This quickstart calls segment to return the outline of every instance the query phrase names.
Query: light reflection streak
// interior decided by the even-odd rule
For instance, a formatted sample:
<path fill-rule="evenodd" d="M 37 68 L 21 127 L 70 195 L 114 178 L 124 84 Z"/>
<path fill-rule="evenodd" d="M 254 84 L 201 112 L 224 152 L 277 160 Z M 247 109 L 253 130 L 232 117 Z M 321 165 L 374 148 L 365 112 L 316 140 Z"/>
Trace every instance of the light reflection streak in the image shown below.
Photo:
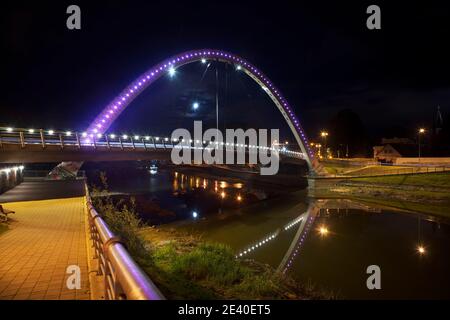
<path fill-rule="evenodd" d="M 300 222 L 304 219 L 305 212 L 287 224 L 286 224 L 282 230 L 278 229 L 274 232 L 269 234 L 264 237 L 263 236 L 263 240 L 258 241 L 254 244 L 249 246 L 245 249 L 241 251 L 236 254 L 236 258 L 242 257 L 250 253 L 266 244 L 270 241 L 274 239 L 278 236 L 280 232 L 289 230 L 290 228 L 294 226 Z"/>

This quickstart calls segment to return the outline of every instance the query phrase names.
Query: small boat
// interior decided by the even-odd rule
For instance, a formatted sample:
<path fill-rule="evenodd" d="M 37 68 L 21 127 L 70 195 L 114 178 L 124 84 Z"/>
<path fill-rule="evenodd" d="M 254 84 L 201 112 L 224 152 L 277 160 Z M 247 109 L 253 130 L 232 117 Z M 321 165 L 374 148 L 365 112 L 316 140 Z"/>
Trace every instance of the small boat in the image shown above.
<path fill-rule="evenodd" d="M 152 165 L 149 170 L 150 174 L 154 175 L 157 174 L 158 170 L 158 167 L 154 165 Z"/>

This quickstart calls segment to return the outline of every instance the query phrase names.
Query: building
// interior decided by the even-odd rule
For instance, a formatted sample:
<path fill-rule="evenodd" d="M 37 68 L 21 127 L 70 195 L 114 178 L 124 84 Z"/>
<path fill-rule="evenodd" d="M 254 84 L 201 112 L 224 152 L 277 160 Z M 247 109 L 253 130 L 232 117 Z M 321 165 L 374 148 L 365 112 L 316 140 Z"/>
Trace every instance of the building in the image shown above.
<path fill-rule="evenodd" d="M 388 143 L 380 146 L 374 146 L 373 148 L 374 156 L 373 156 L 376 161 L 391 163 L 395 163 L 397 158 L 410 157 L 418 157 L 418 149 L 417 145 L 409 143 L 405 144 L 406 143 Z"/>

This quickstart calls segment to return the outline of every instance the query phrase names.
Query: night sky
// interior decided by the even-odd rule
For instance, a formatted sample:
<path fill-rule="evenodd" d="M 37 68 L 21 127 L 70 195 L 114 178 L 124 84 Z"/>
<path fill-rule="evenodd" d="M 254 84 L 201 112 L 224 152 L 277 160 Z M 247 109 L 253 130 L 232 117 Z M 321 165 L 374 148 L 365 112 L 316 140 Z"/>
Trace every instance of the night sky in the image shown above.
<path fill-rule="evenodd" d="M 436 107 L 440 105 L 444 116 L 450 112 L 450 10 L 441 3 L 429 1 L 414 5 L 409 1 L 382 2 L 378 1 L 306 1 L 274 2 L 270 5 L 263 2 L 234 1 L 161 1 L 76 1 L 32 2 L 6 1 L 0 12 L 1 57 L 0 66 L 0 126 L 84 130 L 95 117 L 119 92 L 144 71 L 167 57 L 190 49 L 207 48 L 223 49 L 238 54 L 256 65 L 278 86 L 292 104 L 308 134 L 314 137 L 340 109 L 350 108 L 359 114 L 364 124 L 373 136 L 381 136 L 387 128 L 400 125 L 409 128 L 431 126 Z M 214 98 L 215 86 L 214 66 L 203 75 L 205 66 L 193 64 L 179 69 L 174 79 L 162 78 L 133 102 L 110 130 L 143 133 L 169 134 L 176 127 L 189 127 L 194 119 L 203 119 L 213 125 L 215 120 Z M 221 126 L 286 128 L 281 117 L 260 88 L 243 74 L 223 65 L 219 67 Z M 71 4 L 80 5 L 82 14 L 82 29 L 75 31 L 66 29 L 66 7 Z M 379 4 L 382 15 L 382 30 L 366 29 L 366 7 L 371 4 Z M 200 109 L 194 114 L 190 107 L 193 101 L 200 101 Z"/>

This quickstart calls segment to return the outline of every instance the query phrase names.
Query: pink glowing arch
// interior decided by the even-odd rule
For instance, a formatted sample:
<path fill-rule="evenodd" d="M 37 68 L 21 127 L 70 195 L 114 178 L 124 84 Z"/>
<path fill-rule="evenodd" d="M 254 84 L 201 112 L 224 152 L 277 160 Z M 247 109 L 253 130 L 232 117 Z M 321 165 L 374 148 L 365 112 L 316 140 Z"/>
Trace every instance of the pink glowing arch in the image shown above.
<path fill-rule="evenodd" d="M 287 122 L 300 148 L 309 167 L 312 168 L 312 163 L 314 158 L 314 154 L 310 147 L 305 133 L 288 102 L 281 93 L 275 86 L 261 71 L 244 59 L 236 55 L 221 50 L 205 49 L 200 50 L 194 50 L 175 55 L 151 68 L 141 75 L 118 95 L 96 118 L 91 124 L 87 131 L 89 135 L 104 134 L 113 122 L 128 105 L 144 90 L 152 83 L 160 77 L 177 68 L 183 65 L 204 60 L 215 60 L 235 65 L 243 71 L 261 86 L 275 104 Z"/>

